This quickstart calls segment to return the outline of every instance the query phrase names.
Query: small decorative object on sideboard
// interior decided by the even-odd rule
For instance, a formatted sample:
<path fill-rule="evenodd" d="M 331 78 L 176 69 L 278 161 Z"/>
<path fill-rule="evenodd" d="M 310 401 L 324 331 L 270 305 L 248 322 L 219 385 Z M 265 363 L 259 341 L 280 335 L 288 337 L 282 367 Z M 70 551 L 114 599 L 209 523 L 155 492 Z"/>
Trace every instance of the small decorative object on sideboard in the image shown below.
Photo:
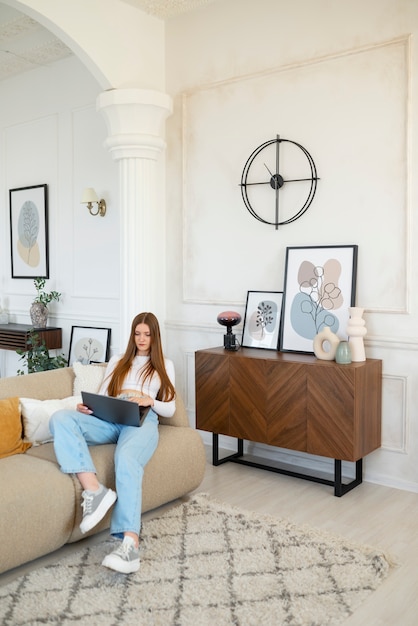
<path fill-rule="evenodd" d="M 232 332 L 232 327 L 240 323 L 241 321 L 241 316 L 239 313 L 232 311 L 224 311 L 217 316 L 218 323 L 222 325 L 227 327 L 227 332 L 224 336 L 224 349 L 229 350 L 236 351 L 239 347 L 235 336 Z"/>
<path fill-rule="evenodd" d="M 364 312 L 364 308 L 358 307 L 349 307 L 349 312 L 350 316 L 346 331 L 349 338 L 349 344 L 351 351 L 351 358 L 353 362 L 361 362 L 366 360 L 363 337 L 367 334 L 367 330 L 365 327 L 365 321 L 362 317 Z"/>
<path fill-rule="evenodd" d="M 32 325 L 36 328 L 45 328 L 47 324 L 48 313 L 49 313 L 47 305 L 53 300 L 58 302 L 62 294 L 54 290 L 48 293 L 44 291 L 45 283 L 45 278 L 36 277 L 33 282 L 37 292 L 36 298 L 34 299 L 30 308 L 30 314 Z"/>
<path fill-rule="evenodd" d="M 350 345 L 349 345 L 348 341 L 340 341 L 339 345 L 338 345 L 336 350 L 335 359 L 336 363 L 341 364 L 348 364 L 352 362 Z"/>
<path fill-rule="evenodd" d="M 313 339 L 313 350 L 315 355 L 318 359 L 325 360 L 334 360 L 336 353 L 340 340 L 336 334 L 332 332 L 329 326 L 325 326 Z"/>

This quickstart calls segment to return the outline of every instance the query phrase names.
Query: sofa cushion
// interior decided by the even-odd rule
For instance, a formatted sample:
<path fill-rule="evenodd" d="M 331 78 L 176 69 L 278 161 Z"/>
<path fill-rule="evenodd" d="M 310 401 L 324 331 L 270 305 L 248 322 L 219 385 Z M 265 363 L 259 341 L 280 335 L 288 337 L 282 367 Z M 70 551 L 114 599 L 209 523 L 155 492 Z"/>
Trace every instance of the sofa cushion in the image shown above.
<path fill-rule="evenodd" d="M 17 397 L 22 397 L 37 398 L 43 400 L 54 398 L 64 398 L 72 395 L 73 388 L 74 372 L 72 367 L 67 367 L 11 377 L 0 378 L 0 398 Z"/>
<path fill-rule="evenodd" d="M 78 403 L 81 403 L 81 396 L 72 396 L 62 399 L 41 400 L 30 398 L 20 398 L 21 410 L 23 425 L 24 439 L 33 443 L 44 443 L 53 439 L 52 435 L 49 429 L 49 422 L 52 414 L 61 409 L 68 409 L 75 410 Z"/>
<path fill-rule="evenodd" d="M 106 365 L 85 365 L 76 361 L 73 365 L 74 373 L 75 375 L 73 391 L 73 395 L 80 395 L 82 390 L 94 393 L 98 392 L 104 377 L 106 369 Z"/>
<path fill-rule="evenodd" d="M 0 400 L 0 458 L 2 458 L 25 452 L 31 445 L 31 443 L 22 441 L 22 424 L 20 411 L 19 398 L 13 397 Z"/>

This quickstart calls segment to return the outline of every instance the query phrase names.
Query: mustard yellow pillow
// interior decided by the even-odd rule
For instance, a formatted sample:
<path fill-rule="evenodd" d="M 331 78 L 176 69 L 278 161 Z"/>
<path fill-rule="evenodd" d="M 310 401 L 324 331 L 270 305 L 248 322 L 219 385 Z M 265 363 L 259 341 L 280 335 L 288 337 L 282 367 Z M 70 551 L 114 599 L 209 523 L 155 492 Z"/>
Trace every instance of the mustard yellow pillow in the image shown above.
<path fill-rule="evenodd" d="M 22 427 L 19 398 L 8 398 L 0 400 L 0 459 L 12 455 L 25 452 L 33 444 L 22 441 Z"/>

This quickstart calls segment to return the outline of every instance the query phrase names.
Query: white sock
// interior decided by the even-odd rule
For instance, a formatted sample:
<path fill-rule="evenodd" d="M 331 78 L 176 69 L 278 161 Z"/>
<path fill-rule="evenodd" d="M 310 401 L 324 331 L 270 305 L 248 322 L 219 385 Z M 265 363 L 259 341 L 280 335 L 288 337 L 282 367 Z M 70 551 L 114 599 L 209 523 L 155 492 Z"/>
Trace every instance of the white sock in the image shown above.
<path fill-rule="evenodd" d="M 89 494 L 98 495 L 103 491 L 104 487 L 103 485 L 99 483 L 99 488 L 96 490 L 95 491 L 91 490 L 84 490 Z"/>

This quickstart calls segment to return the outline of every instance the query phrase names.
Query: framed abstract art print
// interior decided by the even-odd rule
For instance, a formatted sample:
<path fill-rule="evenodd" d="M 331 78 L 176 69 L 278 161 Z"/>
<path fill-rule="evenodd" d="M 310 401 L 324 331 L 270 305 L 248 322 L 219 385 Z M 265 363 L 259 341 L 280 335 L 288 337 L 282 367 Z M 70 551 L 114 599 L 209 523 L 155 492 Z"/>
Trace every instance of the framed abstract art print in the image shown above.
<path fill-rule="evenodd" d="M 280 350 L 284 352 L 288 351 L 313 353 L 313 339 L 326 325 L 342 339 L 346 337 L 346 328 L 349 317 L 348 308 L 355 305 L 356 278 L 358 246 L 354 245 L 340 245 L 342 246 L 288 247 L 286 253 L 283 309 L 280 342 Z"/>
<path fill-rule="evenodd" d="M 10 218 L 11 268 L 11 278 L 49 278 L 48 235 L 48 211 L 47 184 L 35 185 L 37 186 L 23 187 L 9 190 Z"/>

